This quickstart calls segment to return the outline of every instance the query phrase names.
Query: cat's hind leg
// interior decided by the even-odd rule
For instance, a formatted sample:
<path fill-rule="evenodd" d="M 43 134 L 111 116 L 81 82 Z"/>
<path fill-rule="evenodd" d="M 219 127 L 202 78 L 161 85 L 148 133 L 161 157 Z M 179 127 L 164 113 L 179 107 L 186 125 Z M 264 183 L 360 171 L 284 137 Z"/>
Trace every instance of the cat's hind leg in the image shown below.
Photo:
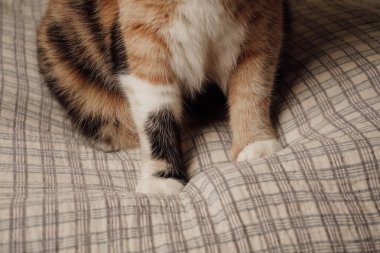
<path fill-rule="evenodd" d="M 164 195 L 170 195 L 179 193 L 182 189 L 187 181 L 187 177 L 181 152 L 180 143 L 180 123 L 182 115 L 182 100 L 178 85 L 151 83 L 133 75 L 120 75 L 120 81 L 127 94 L 130 102 L 132 115 L 138 131 L 140 143 L 142 163 L 142 175 L 136 189 L 137 192 Z"/>

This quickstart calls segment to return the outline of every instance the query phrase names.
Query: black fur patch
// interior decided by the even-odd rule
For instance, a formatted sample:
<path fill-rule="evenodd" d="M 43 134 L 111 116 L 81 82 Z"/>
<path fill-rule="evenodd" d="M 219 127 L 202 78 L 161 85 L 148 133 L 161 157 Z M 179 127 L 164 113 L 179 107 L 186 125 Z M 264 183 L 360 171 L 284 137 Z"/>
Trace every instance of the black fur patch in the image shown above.
<path fill-rule="evenodd" d="M 167 110 L 160 110 L 162 111 L 151 113 L 149 116 L 145 128 L 149 140 L 151 145 L 152 155 L 152 159 L 163 160 L 168 163 L 168 168 L 164 171 L 157 172 L 154 176 L 175 179 L 183 183 L 187 183 L 187 176 L 184 168 L 184 164 L 180 144 L 181 143 L 180 136 L 180 130 L 179 125 L 171 111 Z"/>
<path fill-rule="evenodd" d="M 289 0 L 284 0 L 283 3 L 283 29 L 285 33 L 285 35 L 291 32 L 292 26 L 292 14 L 290 8 Z"/>
<path fill-rule="evenodd" d="M 79 119 L 76 123 L 80 130 L 86 137 L 91 138 L 95 140 L 99 139 L 99 134 L 104 123 L 102 119 L 98 116 L 92 117 L 83 117 L 79 118 L 78 115 L 78 111 L 73 109 L 69 111 L 69 116 L 70 114 L 72 118 Z"/>
<path fill-rule="evenodd" d="M 117 17 L 113 25 L 111 33 L 111 55 L 113 66 L 113 72 L 116 74 L 121 72 L 125 72 L 129 69 L 128 68 L 127 56 L 121 31 L 120 25 L 118 21 L 118 17 Z"/>

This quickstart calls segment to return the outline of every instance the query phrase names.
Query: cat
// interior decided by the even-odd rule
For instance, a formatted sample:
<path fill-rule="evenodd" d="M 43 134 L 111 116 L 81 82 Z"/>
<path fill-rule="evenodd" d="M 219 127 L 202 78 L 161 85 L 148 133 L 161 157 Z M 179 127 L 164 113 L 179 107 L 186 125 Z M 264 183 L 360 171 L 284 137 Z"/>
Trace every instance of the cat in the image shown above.
<path fill-rule="evenodd" d="M 182 99 L 187 96 L 194 97 L 200 94 L 210 80 L 216 82 L 227 98 L 230 124 L 232 135 L 232 158 L 240 162 L 261 157 L 274 153 L 282 148 L 277 138 L 270 119 L 271 94 L 283 38 L 283 4 L 281 0 L 50 0 L 47 11 L 38 29 L 38 58 L 41 74 L 52 93 L 64 108 L 75 125 L 97 147 L 107 151 L 140 146 L 142 163 L 142 175 L 136 188 L 136 192 L 165 195 L 179 194 L 188 181 L 180 146 L 181 140 L 180 133 L 184 116 Z"/>

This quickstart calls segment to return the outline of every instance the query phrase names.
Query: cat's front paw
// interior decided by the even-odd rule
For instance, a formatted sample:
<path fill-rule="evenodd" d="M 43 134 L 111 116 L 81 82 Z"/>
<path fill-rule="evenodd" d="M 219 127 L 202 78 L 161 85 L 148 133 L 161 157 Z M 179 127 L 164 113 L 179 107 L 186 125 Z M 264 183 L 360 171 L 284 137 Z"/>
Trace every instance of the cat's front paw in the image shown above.
<path fill-rule="evenodd" d="M 174 179 L 167 178 L 163 178 L 151 176 L 149 177 L 143 177 L 138 184 L 136 188 L 136 192 L 148 194 L 152 194 L 164 196 L 171 195 L 176 195 L 180 193 L 184 187 L 184 185 L 180 182 Z"/>
<path fill-rule="evenodd" d="M 246 161 L 256 159 L 263 157 L 264 157 L 282 149 L 282 145 L 275 139 L 268 139 L 270 140 L 257 141 L 250 144 L 245 147 L 239 154 L 237 158 L 237 161 Z"/>

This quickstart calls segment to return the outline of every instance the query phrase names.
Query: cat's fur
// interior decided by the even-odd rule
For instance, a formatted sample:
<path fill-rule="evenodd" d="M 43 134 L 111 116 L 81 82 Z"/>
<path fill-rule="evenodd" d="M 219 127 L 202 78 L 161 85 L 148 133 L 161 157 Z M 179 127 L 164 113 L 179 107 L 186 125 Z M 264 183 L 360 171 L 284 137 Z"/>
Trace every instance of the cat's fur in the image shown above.
<path fill-rule="evenodd" d="M 201 92 L 208 80 L 215 81 L 227 96 L 232 134 L 232 158 L 243 161 L 270 154 L 281 148 L 271 124 L 269 113 L 272 87 L 282 41 L 282 0 L 51 0 L 38 32 L 38 54 L 41 72 L 52 92 L 84 135 L 90 138 L 96 146 L 108 151 L 134 146 L 139 142 L 143 160 L 142 177 L 136 191 L 148 193 L 171 194 L 179 192 L 187 181 L 187 177 L 180 149 L 180 130 L 183 117 L 182 99 L 186 96 L 195 96 Z"/>

